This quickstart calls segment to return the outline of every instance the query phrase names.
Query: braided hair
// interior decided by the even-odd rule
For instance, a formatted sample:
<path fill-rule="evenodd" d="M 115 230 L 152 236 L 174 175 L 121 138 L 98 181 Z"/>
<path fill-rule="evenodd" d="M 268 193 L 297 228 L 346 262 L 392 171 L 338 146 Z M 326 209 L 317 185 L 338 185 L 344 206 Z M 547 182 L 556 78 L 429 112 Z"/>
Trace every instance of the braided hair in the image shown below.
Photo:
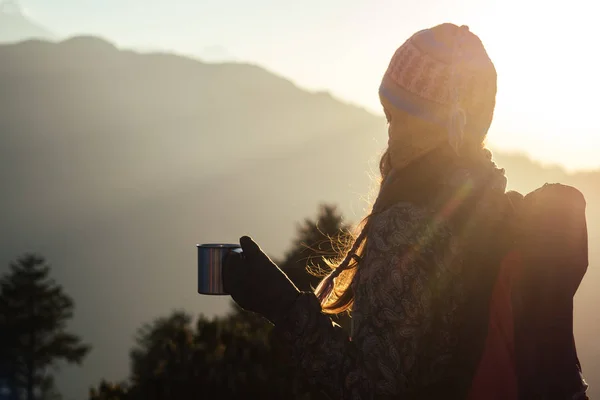
<path fill-rule="evenodd" d="M 368 242 L 368 233 L 374 216 L 380 214 L 399 201 L 408 201 L 418 205 L 430 204 L 436 200 L 441 201 L 440 184 L 444 176 L 459 168 L 478 171 L 479 174 L 504 174 L 504 170 L 498 170 L 492 160 L 492 153 L 481 144 L 477 146 L 470 146 L 465 142 L 460 158 L 449 145 L 445 144 L 415 161 L 401 170 L 396 170 L 391 167 L 389 151 L 385 151 L 380 160 L 379 167 L 381 176 L 379 192 L 370 212 L 361 222 L 358 226 L 354 240 L 347 244 L 341 254 L 339 263 L 331 265 L 332 271 L 324 277 L 314 292 L 321 303 L 324 313 L 337 314 L 351 309 L 354 299 L 354 294 L 351 283 L 365 255 Z"/>

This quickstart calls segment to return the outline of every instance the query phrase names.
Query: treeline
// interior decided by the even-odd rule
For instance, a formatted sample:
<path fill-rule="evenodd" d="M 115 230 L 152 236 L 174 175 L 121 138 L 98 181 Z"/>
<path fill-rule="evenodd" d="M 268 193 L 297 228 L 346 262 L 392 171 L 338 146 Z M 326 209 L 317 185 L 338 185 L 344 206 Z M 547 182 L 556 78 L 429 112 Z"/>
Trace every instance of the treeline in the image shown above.
<path fill-rule="evenodd" d="M 225 399 L 257 398 L 266 399 L 316 399 L 325 398 L 319 393 L 311 392 L 293 369 L 269 342 L 270 325 L 260 316 L 240 310 L 234 304 L 229 315 L 211 319 L 200 316 L 196 318 L 184 311 L 177 311 L 148 323 L 138 329 L 134 347 L 130 352 L 130 375 L 119 382 L 102 381 L 90 389 L 89 400 L 178 400 L 214 398 Z M 50 267 L 42 257 L 28 253 L 11 264 L 11 269 L 0 281 L 0 392 L 1 399 L 14 400 L 59 399 L 50 371 L 55 362 L 81 363 L 91 348 L 78 337 L 67 332 L 66 323 L 73 315 L 73 300 L 49 277 Z M 315 219 L 307 219 L 298 225 L 296 237 L 283 258 L 277 262 L 301 290 L 312 290 L 321 278 L 307 272 L 307 264 L 314 270 L 328 270 L 325 259 L 336 255 L 340 245 L 347 237 L 348 227 L 335 206 L 322 205 Z M 347 316 L 339 316 L 336 321 L 345 327 L 349 327 Z"/>

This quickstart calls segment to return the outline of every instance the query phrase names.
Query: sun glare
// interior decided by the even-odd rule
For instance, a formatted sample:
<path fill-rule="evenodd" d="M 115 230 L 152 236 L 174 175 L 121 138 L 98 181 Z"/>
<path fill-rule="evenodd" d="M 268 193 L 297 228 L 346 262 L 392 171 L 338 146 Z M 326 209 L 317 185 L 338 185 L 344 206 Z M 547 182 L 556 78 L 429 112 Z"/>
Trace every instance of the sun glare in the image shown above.
<path fill-rule="evenodd" d="M 517 8 L 507 5 L 493 7 L 495 18 L 478 27 L 477 32 L 484 42 L 498 70 L 498 85 L 497 104 L 494 123 L 490 131 L 489 144 L 500 149 L 523 151 L 540 161 L 558 163 L 569 169 L 588 169 L 600 167 L 594 149 L 600 148 L 600 132 L 593 118 L 597 111 L 593 109 L 596 95 L 600 89 L 600 81 L 596 72 L 599 68 L 600 60 L 590 52 L 592 36 L 586 35 L 582 28 L 585 24 L 585 13 L 578 12 L 578 19 L 568 18 L 573 11 L 560 7 L 544 6 L 541 19 L 541 7 L 534 3 L 523 3 Z"/>

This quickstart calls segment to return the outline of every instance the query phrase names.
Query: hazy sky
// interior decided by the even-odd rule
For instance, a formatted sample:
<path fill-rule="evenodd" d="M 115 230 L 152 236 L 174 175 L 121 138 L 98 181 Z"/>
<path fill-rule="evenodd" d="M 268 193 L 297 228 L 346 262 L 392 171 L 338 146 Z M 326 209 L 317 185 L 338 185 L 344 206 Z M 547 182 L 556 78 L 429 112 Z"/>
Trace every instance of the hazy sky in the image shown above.
<path fill-rule="evenodd" d="M 595 49 L 599 38 L 594 2 L 587 0 L 558 1 L 488 0 L 411 0 L 306 0 L 302 1 L 254 0 L 20 0 L 29 15 L 59 35 L 98 34 L 124 47 L 156 48 L 197 55 L 226 54 L 241 60 L 255 62 L 291 79 L 304 88 L 329 90 L 336 96 L 380 113 L 377 90 L 380 79 L 394 50 L 413 32 L 443 22 L 466 24 L 482 38 L 499 72 L 499 89 L 497 110 L 489 141 L 495 148 L 525 151 L 538 160 L 561 163 L 570 168 L 600 167 L 600 129 L 596 120 L 600 103 L 600 57 Z"/>

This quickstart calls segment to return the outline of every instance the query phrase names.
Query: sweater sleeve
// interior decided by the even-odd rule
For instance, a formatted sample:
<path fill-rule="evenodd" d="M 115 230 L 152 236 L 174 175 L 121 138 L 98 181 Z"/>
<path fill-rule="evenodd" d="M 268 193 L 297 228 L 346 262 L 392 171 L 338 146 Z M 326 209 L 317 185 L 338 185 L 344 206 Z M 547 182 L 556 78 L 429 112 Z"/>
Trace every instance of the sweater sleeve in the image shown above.
<path fill-rule="evenodd" d="M 342 328 L 332 322 L 331 318 L 321 312 L 321 306 L 313 293 L 302 293 L 286 318 L 274 328 L 273 334 L 276 340 L 286 348 L 292 362 L 305 376 L 311 385 L 318 387 L 332 398 L 347 399 L 402 398 L 419 378 L 420 371 L 430 369 L 419 360 L 425 337 L 431 326 L 432 283 L 444 268 L 444 259 L 433 249 L 450 234 L 444 227 L 436 226 L 428 214 L 412 206 L 399 204 L 376 216 L 369 232 L 367 253 L 354 279 L 355 301 L 352 314 L 356 330 L 351 341 Z"/>

